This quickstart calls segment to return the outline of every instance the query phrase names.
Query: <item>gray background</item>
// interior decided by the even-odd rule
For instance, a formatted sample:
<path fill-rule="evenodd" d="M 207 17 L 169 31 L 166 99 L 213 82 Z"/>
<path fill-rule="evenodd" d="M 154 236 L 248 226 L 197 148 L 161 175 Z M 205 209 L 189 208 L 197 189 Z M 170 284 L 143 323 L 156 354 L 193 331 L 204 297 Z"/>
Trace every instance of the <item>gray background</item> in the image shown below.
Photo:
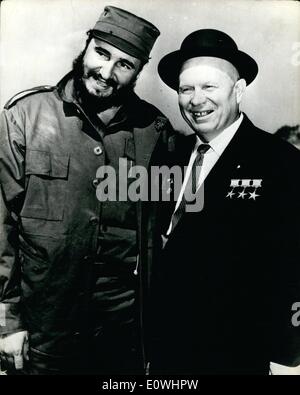
<path fill-rule="evenodd" d="M 189 133 L 189 128 L 181 118 L 177 103 L 177 95 L 160 81 L 156 71 L 158 62 L 163 55 L 178 48 L 186 35 L 195 30 L 203 28 L 214 28 L 222 30 L 233 37 L 241 49 L 247 52 L 256 59 L 260 69 L 258 77 L 248 88 L 243 103 L 243 109 L 256 125 L 271 132 L 275 132 L 283 124 L 294 125 L 300 122 L 300 3 L 295 1 L 233 0 L 211 1 L 199 0 L 52 0 L 6 0 L 1 2 L 1 49 L 0 102 L 1 108 L 10 97 L 21 90 L 44 84 L 54 84 L 70 69 L 73 59 L 82 49 L 86 40 L 85 32 L 93 26 L 105 5 L 114 5 L 123 8 L 149 20 L 160 29 L 161 34 L 152 53 L 152 60 L 145 68 L 138 82 L 136 90 L 143 98 L 155 104 L 169 117 L 176 128 Z"/>

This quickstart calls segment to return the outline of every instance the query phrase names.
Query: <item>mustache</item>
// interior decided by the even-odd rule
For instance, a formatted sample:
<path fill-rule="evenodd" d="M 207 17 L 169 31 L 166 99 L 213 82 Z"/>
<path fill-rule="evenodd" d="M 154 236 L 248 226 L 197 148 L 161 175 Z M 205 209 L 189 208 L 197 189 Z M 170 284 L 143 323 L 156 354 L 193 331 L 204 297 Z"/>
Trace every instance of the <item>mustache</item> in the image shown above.
<path fill-rule="evenodd" d="M 116 81 L 111 78 L 106 79 L 104 78 L 103 77 L 100 71 L 95 70 L 97 69 L 92 70 L 89 70 L 85 76 L 83 76 L 83 78 L 87 78 L 91 77 L 98 81 L 105 83 L 107 85 L 113 87 L 111 88 L 116 88 L 117 86 L 117 85 Z"/>

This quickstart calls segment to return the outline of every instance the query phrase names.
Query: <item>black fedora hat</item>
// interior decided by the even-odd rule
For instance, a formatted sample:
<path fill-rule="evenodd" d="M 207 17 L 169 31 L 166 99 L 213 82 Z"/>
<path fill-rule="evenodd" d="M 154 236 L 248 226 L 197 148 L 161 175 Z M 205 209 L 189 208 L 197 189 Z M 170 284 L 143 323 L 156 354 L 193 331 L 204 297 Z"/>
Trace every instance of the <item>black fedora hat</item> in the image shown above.
<path fill-rule="evenodd" d="M 158 72 L 161 78 L 167 85 L 173 89 L 178 90 L 179 76 L 182 65 L 187 60 L 196 57 L 204 56 L 221 58 L 231 63 L 238 70 L 240 77 L 245 79 L 247 84 L 250 84 L 255 78 L 258 72 L 258 68 L 257 64 L 253 58 L 247 54 L 239 50 L 234 40 L 228 35 L 221 31 L 213 29 L 203 29 L 192 32 L 185 38 L 179 50 L 170 53 L 162 58 L 158 66 Z"/>

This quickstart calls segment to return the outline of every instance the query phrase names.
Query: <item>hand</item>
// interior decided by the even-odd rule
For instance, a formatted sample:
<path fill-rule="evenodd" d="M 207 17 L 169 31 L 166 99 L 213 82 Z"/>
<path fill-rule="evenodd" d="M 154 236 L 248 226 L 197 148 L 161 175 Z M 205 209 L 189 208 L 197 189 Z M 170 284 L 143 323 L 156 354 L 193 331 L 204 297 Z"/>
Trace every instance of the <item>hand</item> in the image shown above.
<path fill-rule="evenodd" d="M 24 365 L 23 357 L 28 361 L 28 331 L 22 331 L 11 334 L 6 335 L 0 338 L 0 354 L 2 358 L 5 358 L 8 363 L 12 365 L 13 363 L 16 370 L 22 370 Z"/>
<path fill-rule="evenodd" d="M 270 365 L 270 375 L 300 375 L 300 365 L 299 365 L 295 367 L 291 367 L 271 362 Z"/>

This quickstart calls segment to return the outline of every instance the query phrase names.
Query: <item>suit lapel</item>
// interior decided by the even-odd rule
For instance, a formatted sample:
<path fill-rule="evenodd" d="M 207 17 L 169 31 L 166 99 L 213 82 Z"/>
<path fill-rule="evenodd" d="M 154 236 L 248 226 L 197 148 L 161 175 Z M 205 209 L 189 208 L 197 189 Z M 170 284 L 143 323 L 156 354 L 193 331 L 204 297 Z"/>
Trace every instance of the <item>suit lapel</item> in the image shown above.
<path fill-rule="evenodd" d="M 149 163 L 154 149 L 160 135 L 160 132 L 153 133 L 153 124 L 145 128 L 134 128 L 133 134 L 134 134 L 135 153 L 136 161 L 136 165 L 146 167 L 144 168 L 148 169 Z"/>
<path fill-rule="evenodd" d="M 190 134 L 192 135 L 184 136 L 179 136 L 177 137 L 176 146 L 176 159 L 175 157 L 176 163 L 174 163 L 183 167 L 188 165 L 191 155 L 196 143 L 196 134 Z"/>
<path fill-rule="evenodd" d="M 254 152 L 250 151 L 253 147 L 252 132 L 255 127 L 250 121 L 244 114 L 244 119 L 242 123 L 234 136 L 208 175 L 205 181 L 205 188 L 210 186 L 212 183 L 225 181 L 232 172 L 239 167 L 243 167 L 245 163 L 249 161 L 249 156 L 254 155 Z"/>

